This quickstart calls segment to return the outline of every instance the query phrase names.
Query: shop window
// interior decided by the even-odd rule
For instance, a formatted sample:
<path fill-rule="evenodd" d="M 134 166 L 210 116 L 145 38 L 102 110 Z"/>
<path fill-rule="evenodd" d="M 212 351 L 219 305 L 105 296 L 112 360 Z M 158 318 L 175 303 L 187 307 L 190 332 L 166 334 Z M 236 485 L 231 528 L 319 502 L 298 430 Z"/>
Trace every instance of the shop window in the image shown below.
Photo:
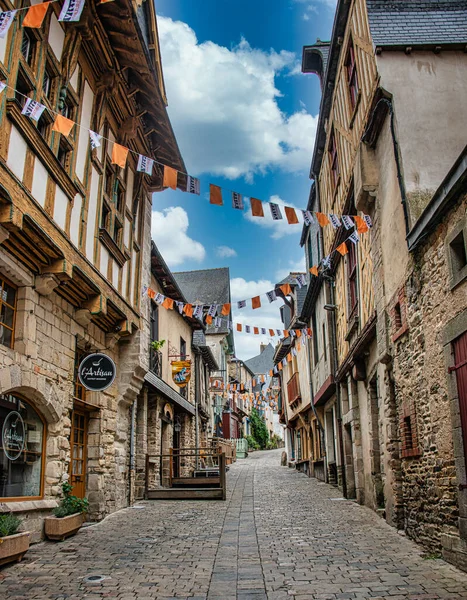
<path fill-rule="evenodd" d="M 2 433 L 0 452 L 0 498 L 4 500 L 10 500 L 40 498 L 42 495 L 45 431 L 44 421 L 30 403 L 16 395 L 0 395 L 0 429 Z"/>
<path fill-rule="evenodd" d="M 17 288 L 2 278 L 0 278 L 1 291 L 0 304 L 0 343 L 8 347 L 13 347 L 14 339 L 14 332 L 16 312 L 16 304 Z"/>

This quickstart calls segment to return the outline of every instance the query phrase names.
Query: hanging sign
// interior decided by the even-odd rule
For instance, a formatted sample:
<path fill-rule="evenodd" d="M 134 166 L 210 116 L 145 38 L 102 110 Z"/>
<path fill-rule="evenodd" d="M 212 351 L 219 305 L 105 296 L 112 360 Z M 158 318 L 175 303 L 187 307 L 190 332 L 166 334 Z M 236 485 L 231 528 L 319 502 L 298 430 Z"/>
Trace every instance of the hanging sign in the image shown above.
<path fill-rule="evenodd" d="M 191 361 L 186 360 L 184 361 L 171 361 L 172 370 L 172 374 L 173 380 L 179 387 L 183 388 L 187 385 L 190 380 L 191 374 Z"/>
<path fill-rule="evenodd" d="M 14 461 L 20 457 L 25 445 L 25 429 L 24 422 L 20 414 L 16 411 L 12 411 L 7 415 L 2 428 L 2 444 L 4 453 L 9 460 Z"/>
<path fill-rule="evenodd" d="M 85 388 L 91 391 L 102 391 L 108 388 L 113 383 L 116 376 L 116 366 L 113 360 L 107 355 L 100 353 L 97 353 L 86 356 L 79 365 L 78 374 L 79 380 Z"/>

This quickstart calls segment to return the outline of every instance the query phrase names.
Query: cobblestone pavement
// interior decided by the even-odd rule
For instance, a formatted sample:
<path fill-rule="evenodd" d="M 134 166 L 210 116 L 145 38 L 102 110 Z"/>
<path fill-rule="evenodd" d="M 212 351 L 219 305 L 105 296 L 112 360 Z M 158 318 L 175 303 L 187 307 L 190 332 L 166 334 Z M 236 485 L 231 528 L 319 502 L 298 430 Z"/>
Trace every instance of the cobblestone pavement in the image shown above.
<path fill-rule="evenodd" d="M 279 465 L 280 451 L 256 453 L 234 464 L 228 475 L 228 501 L 156 501 L 139 503 L 140 508 L 129 508 L 112 515 L 100 523 L 83 529 L 77 536 L 62 543 L 44 543 L 33 546 L 20 564 L 0 569 L 0 598 L 68 600 L 115 598 L 122 600 L 146 600 L 176 598 L 190 598 L 194 600 L 355 600 L 388 598 L 395 600 L 467 599 L 467 575 L 441 560 L 423 560 L 422 549 L 387 525 L 371 511 L 341 498 L 336 489 Z M 87 582 L 85 577 L 101 575 L 107 577 L 100 583 Z"/>

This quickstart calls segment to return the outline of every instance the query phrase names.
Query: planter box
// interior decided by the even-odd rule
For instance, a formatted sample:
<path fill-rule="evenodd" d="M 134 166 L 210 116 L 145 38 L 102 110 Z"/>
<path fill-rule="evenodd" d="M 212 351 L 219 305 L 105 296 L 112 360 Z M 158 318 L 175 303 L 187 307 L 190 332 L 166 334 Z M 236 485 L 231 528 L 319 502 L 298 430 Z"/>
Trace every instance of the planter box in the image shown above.
<path fill-rule="evenodd" d="M 15 561 L 20 562 L 23 556 L 29 548 L 30 542 L 30 532 L 24 532 L 5 537 L 0 537 L 0 565 Z"/>
<path fill-rule="evenodd" d="M 53 516 L 47 517 L 44 519 L 45 527 L 45 533 L 46 537 L 52 540 L 63 540 L 68 537 L 77 533 L 84 521 L 84 513 L 77 513 L 61 518 Z"/>

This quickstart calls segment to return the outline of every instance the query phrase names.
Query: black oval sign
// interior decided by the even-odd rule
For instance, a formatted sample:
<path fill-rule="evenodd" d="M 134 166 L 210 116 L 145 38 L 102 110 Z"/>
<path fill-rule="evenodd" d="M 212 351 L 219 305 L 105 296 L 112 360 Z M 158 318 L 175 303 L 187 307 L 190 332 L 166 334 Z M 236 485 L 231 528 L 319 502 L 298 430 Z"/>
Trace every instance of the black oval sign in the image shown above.
<path fill-rule="evenodd" d="M 116 366 L 113 360 L 107 355 L 99 353 L 89 355 L 83 359 L 79 366 L 78 373 L 79 380 L 85 388 L 91 391 L 102 391 L 108 388 L 114 381 L 116 374 Z"/>
<path fill-rule="evenodd" d="M 12 461 L 17 460 L 21 455 L 25 445 L 25 429 L 24 422 L 20 414 L 16 411 L 12 411 L 7 416 L 4 422 L 2 430 L 2 440 L 3 450 L 7 458 Z"/>

